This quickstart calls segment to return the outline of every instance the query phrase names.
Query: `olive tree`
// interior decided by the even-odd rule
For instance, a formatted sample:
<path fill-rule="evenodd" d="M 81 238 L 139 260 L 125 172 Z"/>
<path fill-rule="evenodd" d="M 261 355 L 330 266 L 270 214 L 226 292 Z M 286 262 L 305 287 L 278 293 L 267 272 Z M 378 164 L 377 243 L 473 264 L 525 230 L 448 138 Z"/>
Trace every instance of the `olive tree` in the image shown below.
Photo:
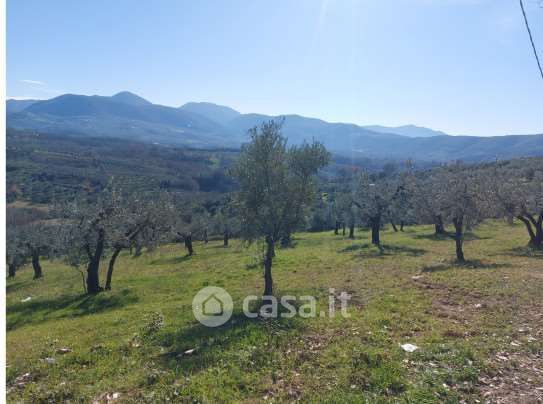
<path fill-rule="evenodd" d="M 390 223 L 394 231 L 398 231 L 397 225 L 399 225 L 399 230 L 404 232 L 404 227 L 406 223 L 411 223 L 413 220 L 413 210 L 411 193 L 407 185 L 407 180 L 405 175 L 398 175 L 393 191 L 393 193 L 387 213 Z"/>
<path fill-rule="evenodd" d="M 338 195 L 335 195 L 335 199 L 329 202 L 329 209 L 330 215 L 333 221 L 334 226 L 334 235 L 339 235 L 339 231 L 342 226 L 344 226 L 343 207 L 341 204 L 342 201 L 339 200 Z"/>
<path fill-rule="evenodd" d="M 97 195 L 81 195 L 59 207 L 64 220 L 62 237 L 65 248 L 63 255 L 69 264 L 77 268 L 81 266 L 86 267 L 86 293 L 91 294 L 97 294 L 102 290 L 99 280 L 99 267 L 106 250 L 112 219 L 120 209 L 121 193 L 118 188 L 111 184 Z"/>
<path fill-rule="evenodd" d="M 318 171 L 328 163 L 329 155 L 323 145 L 317 142 L 287 147 L 287 139 L 281 135 L 281 123 L 270 121 L 248 131 L 252 141 L 242 147 L 240 155 L 231 172 L 240 184 L 237 196 L 240 215 L 242 236 L 248 240 L 263 239 L 265 243 L 264 272 L 264 296 L 273 295 L 272 263 L 275 253 L 275 244 L 284 236 L 290 233 L 302 222 L 304 209 L 312 202 L 314 194 L 314 178 Z"/>
<path fill-rule="evenodd" d="M 409 172 L 406 178 L 406 187 L 410 196 L 410 201 L 413 207 L 413 211 L 419 222 L 426 223 L 432 223 L 434 226 L 434 234 L 437 236 L 442 236 L 447 234 L 445 227 L 443 214 L 438 196 L 440 189 L 434 185 L 433 178 L 429 172 L 417 172 L 419 173 Z"/>
<path fill-rule="evenodd" d="M 56 242 L 57 225 L 50 221 L 48 213 L 42 210 L 33 208 L 24 208 L 6 207 L 6 241 L 7 253 L 6 255 L 9 277 L 15 276 L 16 269 L 27 263 L 30 258 L 34 272 L 34 280 L 43 277 L 43 271 L 41 266 L 40 259 L 43 255 L 49 255 L 53 252 Z"/>
<path fill-rule="evenodd" d="M 357 206 L 353 202 L 353 197 L 350 192 L 345 192 L 337 195 L 336 198 L 337 203 L 337 207 L 340 213 L 341 220 L 344 225 L 348 227 L 349 231 L 348 238 L 354 239 L 354 233 L 355 227 L 357 223 L 357 219 L 360 214 Z"/>
<path fill-rule="evenodd" d="M 543 173 L 535 172 L 495 167 L 483 173 L 487 200 L 494 209 L 497 215 L 507 217 L 510 222 L 514 216 L 525 225 L 529 237 L 529 246 L 539 249 L 543 247 Z"/>
<path fill-rule="evenodd" d="M 455 166 L 441 169 L 431 176 L 431 181 L 429 184 L 429 192 L 435 192 L 437 204 L 445 219 L 453 224 L 455 231 L 453 237 L 455 241 L 456 249 L 456 257 L 458 262 L 464 262 L 463 242 L 466 228 L 470 228 L 477 224 L 482 218 L 483 211 L 481 183 L 479 178 L 473 170 L 469 170 L 464 167 L 456 164 Z"/>
<path fill-rule="evenodd" d="M 306 219 L 309 215 L 308 211 L 314 202 L 315 196 L 315 178 L 320 169 L 328 165 L 331 156 L 322 143 L 314 141 L 311 143 L 304 142 L 301 146 L 292 146 L 288 148 L 285 161 L 288 171 L 284 186 L 285 192 L 290 192 L 290 198 L 285 202 L 291 206 L 283 212 L 280 236 L 282 246 L 287 246 L 291 244 L 291 239 L 292 233 L 306 223 Z M 264 125 L 261 130 L 263 132 Z"/>
<path fill-rule="evenodd" d="M 103 290 L 100 283 L 99 274 L 100 263 L 106 258 L 109 251 L 112 251 L 109 260 L 105 288 L 110 289 L 116 260 L 122 250 L 136 244 L 140 248 L 157 242 L 159 238 L 170 234 L 173 211 L 172 204 L 168 196 L 164 194 L 154 195 L 143 194 L 124 189 L 117 184 L 112 182 L 98 194 L 82 194 L 58 207 L 62 220 L 61 243 L 63 247 L 59 254 L 71 265 L 76 268 L 85 267 L 86 271 L 85 282 L 85 289 L 88 294 L 96 294 Z"/>
<path fill-rule="evenodd" d="M 53 223 L 49 223 L 45 221 L 41 221 L 31 223 L 22 227 L 19 234 L 26 249 L 27 254 L 31 261 L 34 272 L 34 280 L 43 277 L 43 272 L 40 259 L 43 255 L 48 256 L 54 254 L 53 250 L 57 245 L 56 239 L 58 232 L 58 225 Z"/>
<path fill-rule="evenodd" d="M 198 218 L 197 210 L 193 205 L 195 202 L 184 195 L 178 195 L 174 200 L 174 213 L 171 217 L 170 234 L 174 242 L 183 242 L 188 256 L 194 255 L 193 236 L 202 230 L 201 224 Z"/>
<path fill-rule="evenodd" d="M 196 225 L 199 230 L 199 233 L 203 242 L 206 244 L 209 242 L 209 237 L 210 233 L 213 229 L 213 220 L 211 215 L 205 208 L 201 207 L 200 211 L 197 213 L 196 220 Z"/>
<path fill-rule="evenodd" d="M 118 256 L 122 250 L 128 248 L 136 241 L 139 245 L 152 245 L 160 236 L 169 230 L 169 222 L 173 212 L 173 206 L 170 200 L 166 194 L 150 195 L 140 195 L 133 193 L 122 194 L 117 197 L 115 209 L 107 221 L 108 233 L 108 243 L 111 248 L 112 252 L 109 260 L 105 286 L 105 290 L 110 290 L 115 263 Z"/>
<path fill-rule="evenodd" d="M 223 246 L 226 247 L 229 245 L 229 241 L 231 237 L 239 232 L 239 219 L 237 215 L 235 203 L 231 198 L 226 198 L 221 204 L 214 216 L 212 218 L 212 224 L 214 233 L 221 234 L 223 241 Z"/>
<path fill-rule="evenodd" d="M 528 184 L 520 184 L 517 195 L 519 199 L 516 206 L 516 216 L 525 226 L 530 238 L 529 244 L 530 246 L 538 249 L 543 247 L 543 184 L 540 178 L 538 182 L 532 182 Z"/>
<path fill-rule="evenodd" d="M 311 216 L 309 222 L 309 231 L 323 231 L 328 230 L 332 228 L 332 217 L 328 199 L 329 195 L 328 193 L 323 193 L 320 198 L 317 199 L 311 209 Z"/>
<path fill-rule="evenodd" d="M 10 227 L 8 226 L 6 230 L 6 262 L 8 270 L 8 277 L 14 277 L 19 268 L 26 264 L 28 261 L 28 251 L 24 243 L 20 228 L 16 227 Z"/>
<path fill-rule="evenodd" d="M 396 190 L 395 182 L 389 178 L 375 178 L 367 172 L 363 172 L 359 177 L 358 184 L 353 202 L 359 209 L 362 219 L 369 224 L 371 231 L 371 243 L 380 247 L 380 230 L 387 216 L 391 202 Z"/>

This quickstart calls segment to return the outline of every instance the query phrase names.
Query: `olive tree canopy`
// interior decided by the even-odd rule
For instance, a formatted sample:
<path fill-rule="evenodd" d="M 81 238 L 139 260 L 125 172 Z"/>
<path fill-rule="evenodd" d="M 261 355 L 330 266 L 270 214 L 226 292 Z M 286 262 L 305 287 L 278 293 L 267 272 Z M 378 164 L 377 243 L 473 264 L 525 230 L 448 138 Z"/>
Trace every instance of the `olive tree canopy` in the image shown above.
<path fill-rule="evenodd" d="M 265 281 L 264 296 L 273 294 L 273 284 L 271 270 L 276 242 L 285 236 L 289 236 L 304 220 L 304 210 L 312 201 L 314 193 L 314 177 L 320 168 L 326 166 L 329 160 L 329 154 L 320 142 L 305 143 L 300 146 L 287 147 L 287 139 L 281 135 L 281 123 L 271 121 L 249 130 L 251 141 L 242 147 L 240 156 L 232 170 L 232 174 L 239 181 L 238 205 L 241 221 L 241 235 L 248 240 L 265 239 L 266 249 L 264 264 L 264 277 Z"/>

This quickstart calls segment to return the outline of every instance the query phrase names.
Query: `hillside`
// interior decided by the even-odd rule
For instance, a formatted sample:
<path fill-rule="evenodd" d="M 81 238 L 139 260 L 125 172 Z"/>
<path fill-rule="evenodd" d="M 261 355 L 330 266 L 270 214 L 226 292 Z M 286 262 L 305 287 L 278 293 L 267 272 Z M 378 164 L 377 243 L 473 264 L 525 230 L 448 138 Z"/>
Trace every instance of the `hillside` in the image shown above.
<path fill-rule="evenodd" d="M 225 125 L 242 114 L 237 111 L 228 107 L 206 102 L 189 102 L 180 107 L 179 109 L 199 114 L 213 121 L 222 125 Z"/>
<path fill-rule="evenodd" d="M 283 133 L 292 145 L 313 139 L 320 141 L 330 150 L 338 154 L 363 158 L 403 160 L 410 159 L 427 162 L 443 162 L 455 160 L 481 161 L 543 155 L 543 135 L 488 137 L 464 136 L 449 136 L 442 132 L 411 125 L 393 128 L 381 126 L 362 126 L 346 123 L 333 123 L 297 115 L 272 116 L 254 113 L 242 114 L 231 108 L 210 103 L 188 103 L 178 108 L 156 105 L 130 92 L 122 92 L 110 97 L 66 94 L 49 100 L 24 103 L 11 100 L 7 118 L 8 127 L 45 133 L 98 137 L 114 137 L 169 146 L 186 146 L 196 148 L 237 148 L 248 140 L 247 130 L 271 119 L 284 119 Z"/>
<path fill-rule="evenodd" d="M 86 137 L 35 133 L 9 129 L 7 133 L 7 201 L 23 200 L 38 203 L 48 203 L 73 195 L 82 190 L 101 190 L 111 177 L 120 179 L 131 188 L 147 191 L 167 190 L 171 192 L 181 192 L 196 193 L 201 192 L 222 193 L 230 191 L 235 187 L 233 181 L 228 175 L 227 170 L 239 153 L 239 149 L 189 149 L 185 147 L 166 147 L 137 141 L 102 137 Z M 384 165 L 393 161 L 364 158 L 348 158 L 334 154 L 332 164 L 323 172 L 325 176 L 336 176 L 339 172 L 356 167 L 361 167 L 371 171 L 381 170 Z"/>
<path fill-rule="evenodd" d="M 40 100 L 34 100 L 30 99 L 26 100 L 22 100 L 8 99 L 6 102 L 6 114 L 9 115 L 9 114 L 18 112 L 22 111 L 31 105 L 39 101 Z"/>
<path fill-rule="evenodd" d="M 536 402 L 543 380 L 540 372 L 543 329 L 541 298 L 543 275 L 540 255 L 524 255 L 527 234 L 520 224 L 510 227 L 502 223 L 488 222 L 466 241 L 465 250 L 472 260 L 466 266 L 453 265 L 454 241 L 435 239 L 429 226 L 408 228 L 405 233 L 383 232 L 384 251 L 368 246 L 369 233 L 357 231 L 356 241 L 327 233 L 306 233 L 295 235 L 296 247 L 276 251 L 275 279 L 280 295 L 316 295 L 319 309 L 327 308 L 329 288 L 353 294 L 348 307 L 349 317 L 265 320 L 244 318 L 240 313 L 243 296 L 262 292 L 261 269 L 256 264 L 256 252 L 236 242 L 224 249 L 219 242 L 195 243 L 196 255 L 186 258 L 181 245 L 165 245 L 138 258 L 121 254 L 111 290 L 92 297 L 83 294 L 80 273 L 58 262 L 44 262 L 44 278 L 33 282 L 31 268 L 23 269 L 7 282 L 7 401 L 48 402 L 105 400 L 115 394 L 123 402 L 223 402 L 298 401 L 357 402 L 469 402 L 501 400 L 512 403 L 520 392 L 527 402 Z M 222 286 L 234 297 L 234 318 L 222 327 L 208 329 L 195 321 L 190 304 L 197 291 L 208 285 Z M 411 343 L 420 348 L 412 353 L 404 352 L 399 344 Z"/>
<path fill-rule="evenodd" d="M 441 131 L 438 131 L 423 127 L 412 125 L 407 125 L 395 127 L 389 127 L 378 125 L 372 125 L 364 127 L 367 129 L 375 132 L 382 133 L 389 133 L 401 135 L 409 137 L 425 137 L 442 136 L 446 136 L 447 134 Z"/>
<path fill-rule="evenodd" d="M 53 135 L 46 135 L 8 130 L 7 139 L 7 201 L 26 200 L 35 203 L 48 203 L 74 195 L 82 190 L 93 191 L 101 190 L 112 176 L 121 181 L 132 189 L 147 191 L 167 190 L 173 192 L 225 192 L 233 189 L 233 182 L 226 174 L 226 169 L 238 152 L 231 150 L 195 150 L 163 147 L 149 144 L 112 138 L 101 138 Z"/>
<path fill-rule="evenodd" d="M 439 136 L 424 138 L 407 138 L 403 137 L 388 141 L 375 141 L 365 138 L 357 138 L 352 144 L 354 155 L 369 155 L 404 160 L 411 158 L 416 160 L 442 162 L 459 160 L 469 162 L 492 161 L 522 157 L 543 156 L 543 134 L 539 135 L 523 135 L 488 137 L 462 136 Z"/>
<path fill-rule="evenodd" d="M 219 134 L 221 126 L 198 114 L 179 109 L 152 104 L 140 97 L 125 92 L 109 97 L 66 94 L 50 100 L 37 102 L 16 113 L 8 114 L 8 126 L 17 129 L 34 130 L 47 133 L 113 137 L 172 145 L 181 145 L 202 147 L 208 145 L 217 145 L 230 146 L 239 145 L 239 142 L 225 140 Z"/>

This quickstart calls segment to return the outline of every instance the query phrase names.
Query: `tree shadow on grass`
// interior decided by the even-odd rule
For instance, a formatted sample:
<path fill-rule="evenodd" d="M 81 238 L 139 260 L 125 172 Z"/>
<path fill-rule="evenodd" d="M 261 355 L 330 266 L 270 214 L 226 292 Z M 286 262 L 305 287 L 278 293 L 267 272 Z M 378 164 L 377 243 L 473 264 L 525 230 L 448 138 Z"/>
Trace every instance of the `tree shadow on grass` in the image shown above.
<path fill-rule="evenodd" d="M 357 257 L 381 257 L 397 255 L 415 256 L 419 256 L 424 254 L 427 250 L 405 246 L 382 244 L 379 248 L 368 243 L 363 243 L 361 244 L 354 244 L 343 249 L 338 251 L 340 253 L 345 253 L 358 251 Z"/>
<path fill-rule="evenodd" d="M 500 255 L 511 255 L 519 257 L 526 257 L 539 259 L 543 259 L 543 249 L 533 248 L 529 246 L 524 246 L 520 247 L 517 247 L 510 249 L 506 251 L 502 254 Z"/>
<path fill-rule="evenodd" d="M 278 347 L 281 341 L 287 339 L 289 335 L 303 328 L 300 319 L 274 318 L 275 319 L 249 318 L 240 312 L 234 314 L 227 323 L 219 327 L 208 327 L 198 323 L 194 323 L 183 329 L 162 334 L 158 338 L 156 342 L 161 346 L 169 347 L 168 352 L 159 355 L 158 361 L 166 368 L 175 369 L 177 373 L 195 372 L 211 367 L 221 362 L 235 360 L 243 363 L 239 363 L 243 368 L 245 362 L 247 370 L 267 363 Z M 196 350 L 187 355 L 185 352 L 192 349 Z"/>
<path fill-rule="evenodd" d="M 206 248 L 221 249 L 226 249 L 231 248 L 231 246 L 230 244 L 226 246 L 225 245 L 221 243 L 222 244 L 213 245 Z"/>
<path fill-rule="evenodd" d="M 452 261 L 433 265 L 429 265 L 422 268 L 422 272 L 431 273 L 436 272 L 440 272 L 450 270 L 456 268 L 461 268 L 478 270 L 493 269 L 503 268 L 508 266 L 508 264 L 502 263 L 485 263 L 480 260 L 468 260 L 464 262 Z"/>
<path fill-rule="evenodd" d="M 189 261 L 194 256 L 186 255 L 185 256 L 177 257 L 161 258 L 155 259 L 150 262 L 151 265 L 173 265 L 182 263 L 186 261 Z"/>
<path fill-rule="evenodd" d="M 8 285 L 6 285 L 6 293 L 11 293 L 16 291 L 28 285 L 28 283 L 23 280 L 16 280 L 18 281 L 13 281 Z"/>
<path fill-rule="evenodd" d="M 293 249 L 297 247 L 299 239 L 292 239 L 290 243 L 285 245 L 281 245 L 280 243 L 279 247 L 278 245 L 279 249 L 284 250 Z"/>
<path fill-rule="evenodd" d="M 422 240 L 439 241 L 449 241 L 452 239 L 451 235 L 447 234 L 438 234 L 432 233 L 430 234 L 418 234 L 413 236 L 414 239 Z"/>
<path fill-rule="evenodd" d="M 454 240 L 454 232 L 450 232 L 445 234 L 437 234 L 433 233 L 429 234 L 422 234 L 414 235 L 413 238 L 421 240 L 440 241 L 449 241 Z M 479 236 L 472 232 L 468 232 L 464 234 L 464 241 L 484 240 L 491 239 L 491 237 L 487 237 Z"/>
<path fill-rule="evenodd" d="M 464 234 L 464 241 L 486 240 L 492 239 L 492 237 L 488 236 L 481 236 L 476 234 L 472 232 L 468 232 Z"/>
<path fill-rule="evenodd" d="M 8 317 L 7 320 L 7 330 L 12 330 L 28 324 L 36 324 L 54 319 L 71 318 L 100 313 L 110 310 L 119 308 L 136 303 L 139 299 L 130 289 L 124 289 L 115 293 L 105 292 L 92 296 L 83 294 L 75 295 L 64 295 L 49 299 L 42 299 L 38 298 L 29 302 L 13 304 L 7 308 Z"/>
<path fill-rule="evenodd" d="M 400 234 L 405 233 L 403 234 L 408 234 L 417 232 L 417 230 L 410 225 L 406 225 L 404 228 L 404 230 L 400 230 L 398 233 Z"/>

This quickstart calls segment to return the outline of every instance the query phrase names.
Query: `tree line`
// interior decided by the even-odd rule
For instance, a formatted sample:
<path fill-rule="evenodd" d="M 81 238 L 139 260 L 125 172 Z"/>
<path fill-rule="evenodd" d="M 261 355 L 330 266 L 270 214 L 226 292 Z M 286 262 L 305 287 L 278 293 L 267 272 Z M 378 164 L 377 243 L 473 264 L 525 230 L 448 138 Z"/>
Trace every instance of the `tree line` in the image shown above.
<path fill-rule="evenodd" d="M 263 296 L 273 295 L 272 267 L 277 247 L 291 247 L 293 233 L 300 230 L 331 231 L 354 239 L 356 229 L 362 227 L 370 230 L 371 243 L 382 250 L 381 230 L 389 224 L 394 231 L 403 231 L 406 226 L 417 224 L 433 224 L 435 236 L 453 240 L 457 262 L 465 262 L 464 245 L 465 234 L 485 219 L 504 218 L 510 223 L 516 219 L 523 223 L 527 231 L 528 245 L 536 249 L 543 248 L 543 177 L 540 160 L 525 160 L 519 164 L 500 162 L 475 166 L 455 163 L 431 169 L 418 170 L 408 161 L 400 170 L 388 165 L 381 172 L 371 172 L 355 167 L 336 178 L 324 178 L 321 173 L 330 160 L 330 154 L 320 142 L 289 146 L 281 133 L 281 122 L 271 121 L 249 130 L 250 142 L 243 146 L 237 159 L 230 168 L 229 175 L 237 183 L 237 190 L 213 202 L 200 200 L 192 194 L 171 193 L 164 190 L 153 192 L 134 192 L 113 178 L 99 193 L 80 193 L 72 199 L 55 204 L 47 214 L 31 209 L 8 210 L 7 225 L 7 263 L 9 276 L 14 276 L 21 266 L 31 263 L 35 279 L 43 277 L 40 258 L 60 259 L 80 271 L 86 293 L 94 294 L 111 289 L 116 260 L 124 249 L 136 256 L 161 244 L 175 242 L 183 243 L 188 255 L 195 254 L 193 239 L 207 243 L 210 237 L 220 237 L 224 246 L 228 248 L 230 237 L 238 237 L 249 243 L 261 240 L 263 246 L 262 261 L 264 283 Z M 106 260 L 107 264 L 105 284 L 100 283 L 100 266 Z"/>

